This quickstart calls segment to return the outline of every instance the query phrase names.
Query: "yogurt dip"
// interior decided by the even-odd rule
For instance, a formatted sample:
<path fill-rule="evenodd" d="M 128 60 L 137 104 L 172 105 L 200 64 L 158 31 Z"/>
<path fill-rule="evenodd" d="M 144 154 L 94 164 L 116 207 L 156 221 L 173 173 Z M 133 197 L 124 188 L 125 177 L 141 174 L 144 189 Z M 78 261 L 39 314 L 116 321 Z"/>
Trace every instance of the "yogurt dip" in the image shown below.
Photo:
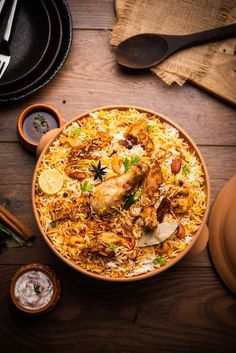
<path fill-rule="evenodd" d="M 22 312 L 34 315 L 39 315 L 51 311 L 57 303 L 60 297 L 61 290 L 59 281 L 54 271 L 47 266 L 36 263 L 24 265 L 15 272 L 11 279 L 10 284 L 10 296 L 14 305 Z"/>
<path fill-rule="evenodd" d="M 21 275 L 15 282 L 14 294 L 16 298 L 20 305 L 27 309 L 33 310 L 37 310 L 42 308 L 46 306 L 51 300 L 53 296 L 54 288 L 53 284 L 50 278 L 43 272 L 39 270 L 29 270 Z"/>

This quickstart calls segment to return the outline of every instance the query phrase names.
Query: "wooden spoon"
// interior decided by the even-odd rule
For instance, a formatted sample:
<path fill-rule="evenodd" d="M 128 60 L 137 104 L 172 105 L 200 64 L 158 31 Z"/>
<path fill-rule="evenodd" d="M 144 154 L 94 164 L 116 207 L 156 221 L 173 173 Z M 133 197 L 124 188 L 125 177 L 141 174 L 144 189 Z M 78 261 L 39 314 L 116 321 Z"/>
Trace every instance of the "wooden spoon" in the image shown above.
<path fill-rule="evenodd" d="M 118 45 L 116 53 L 116 59 L 119 65 L 134 69 L 144 69 L 152 67 L 156 65 L 174 53 L 185 48 L 232 37 L 236 36 L 236 24 L 229 25 L 209 30 L 185 35 L 168 35 L 149 33 L 139 34 L 131 37 L 125 40 Z"/>

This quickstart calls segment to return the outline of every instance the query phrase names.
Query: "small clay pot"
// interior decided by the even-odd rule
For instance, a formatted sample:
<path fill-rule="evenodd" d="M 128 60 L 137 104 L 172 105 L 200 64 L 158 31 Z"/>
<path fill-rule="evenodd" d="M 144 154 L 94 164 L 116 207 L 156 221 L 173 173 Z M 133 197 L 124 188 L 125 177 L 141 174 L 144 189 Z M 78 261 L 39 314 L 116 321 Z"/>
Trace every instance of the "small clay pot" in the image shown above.
<path fill-rule="evenodd" d="M 59 282 L 56 276 L 55 272 L 48 267 L 44 265 L 33 263 L 35 264 L 29 264 L 21 267 L 13 276 L 10 283 L 10 294 L 12 301 L 17 308 L 21 311 L 28 314 L 35 315 L 39 315 L 47 312 L 52 310 L 58 301 L 60 297 L 60 293 L 61 291 Z M 31 271 L 37 271 L 43 273 L 47 277 L 48 277 L 52 284 L 53 291 L 52 296 L 48 303 L 38 308 L 29 308 L 23 305 L 17 297 L 15 292 L 16 284 L 17 280 L 25 274 Z"/>
<path fill-rule="evenodd" d="M 37 148 L 40 138 L 36 142 L 34 138 L 30 138 L 26 133 L 26 131 L 24 127 L 24 123 L 27 117 L 28 118 L 31 114 L 35 114 L 36 115 L 41 113 L 39 112 L 44 112 L 48 114 L 54 118 L 55 122 L 55 127 L 54 125 L 51 129 L 50 126 L 45 133 L 45 134 L 51 131 L 56 128 L 60 128 L 64 125 L 65 121 L 60 111 L 49 105 L 45 104 L 33 104 L 24 109 L 20 115 L 17 124 L 17 130 L 19 139 L 23 146 L 32 152 L 35 152 Z M 44 135 L 44 131 L 42 134 L 41 132 L 41 139 L 42 139 Z"/>

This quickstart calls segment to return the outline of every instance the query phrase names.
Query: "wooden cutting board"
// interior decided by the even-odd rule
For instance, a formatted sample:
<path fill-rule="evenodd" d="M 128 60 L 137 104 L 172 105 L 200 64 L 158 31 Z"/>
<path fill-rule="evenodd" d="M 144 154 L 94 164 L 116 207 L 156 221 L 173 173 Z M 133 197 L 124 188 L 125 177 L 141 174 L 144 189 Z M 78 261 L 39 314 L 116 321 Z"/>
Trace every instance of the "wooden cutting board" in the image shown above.
<path fill-rule="evenodd" d="M 208 73 L 203 77 L 195 78 L 190 82 L 202 89 L 235 106 L 236 106 L 236 38 L 234 38 L 226 41 L 222 41 L 222 45 L 220 45 L 214 57 L 214 60 L 208 70 Z M 125 7 L 126 0 L 115 0 L 116 14 L 117 12 L 117 16 L 121 10 Z M 234 8 L 231 10 L 230 15 L 236 21 L 236 1 Z"/>

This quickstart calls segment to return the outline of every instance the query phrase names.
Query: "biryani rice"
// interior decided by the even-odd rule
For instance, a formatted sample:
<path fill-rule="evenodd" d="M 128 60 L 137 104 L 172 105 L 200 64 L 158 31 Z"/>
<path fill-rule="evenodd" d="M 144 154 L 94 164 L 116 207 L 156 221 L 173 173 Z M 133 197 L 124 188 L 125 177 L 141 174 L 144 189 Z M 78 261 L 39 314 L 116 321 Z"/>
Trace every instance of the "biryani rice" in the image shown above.
<path fill-rule="evenodd" d="M 37 172 L 35 187 L 35 203 L 40 222 L 44 232 L 58 252 L 65 258 L 75 263 L 84 270 L 110 278 L 117 278 L 134 277 L 166 265 L 170 260 L 185 249 L 192 241 L 201 223 L 206 207 L 206 195 L 204 174 L 202 166 L 194 151 L 190 147 L 188 142 L 181 137 L 179 131 L 171 125 L 161 121 L 158 116 L 132 109 L 112 109 L 96 111 L 78 121 L 73 122 L 65 127 L 61 133 L 51 145 L 41 160 Z M 106 174 L 104 180 L 117 175 L 112 166 L 112 155 L 117 152 L 120 162 L 120 174 L 124 173 L 124 157 L 129 159 L 134 156 L 141 158 L 147 156 L 147 152 L 139 143 L 129 149 L 119 143 L 124 137 L 127 127 L 141 120 L 145 118 L 148 133 L 154 144 L 154 150 L 151 155 L 159 162 L 163 178 L 158 194 L 155 207 L 157 208 L 163 198 L 173 199 L 180 193 L 187 193 L 192 203 L 185 213 L 177 214 L 173 212 L 167 213 L 164 218 L 166 222 L 176 219 L 185 227 L 185 235 L 183 239 L 178 238 L 177 231 L 160 245 L 149 246 L 140 248 L 137 244 L 142 235 L 142 229 L 130 214 L 131 210 L 125 210 L 122 203 L 115 208 L 113 213 L 108 216 L 101 217 L 96 214 L 90 214 L 89 205 L 89 199 L 94 189 L 102 181 L 94 179 L 94 174 L 91 170 L 91 165 L 97 164 L 98 160 L 106 167 Z M 125 243 L 113 246 L 113 256 L 104 256 L 99 253 L 88 251 L 92 243 L 96 241 L 99 233 L 111 231 L 125 239 Z M 40 188 L 38 181 L 40 174 L 47 169 L 56 169 L 63 177 L 63 186 L 60 191 L 52 195 L 45 194 Z M 68 168 L 74 171 L 82 171 L 86 173 L 86 179 L 81 181 L 68 176 Z M 172 161 L 180 157 L 182 161 L 182 167 L 179 173 L 173 174 L 171 170 Z M 83 145 L 85 158 L 82 153 L 78 156 L 73 154 L 77 147 Z M 92 159 L 86 158 L 86 148 L 92 150 Z M 138 208 L 138 201 L 133 208 Z"/>

